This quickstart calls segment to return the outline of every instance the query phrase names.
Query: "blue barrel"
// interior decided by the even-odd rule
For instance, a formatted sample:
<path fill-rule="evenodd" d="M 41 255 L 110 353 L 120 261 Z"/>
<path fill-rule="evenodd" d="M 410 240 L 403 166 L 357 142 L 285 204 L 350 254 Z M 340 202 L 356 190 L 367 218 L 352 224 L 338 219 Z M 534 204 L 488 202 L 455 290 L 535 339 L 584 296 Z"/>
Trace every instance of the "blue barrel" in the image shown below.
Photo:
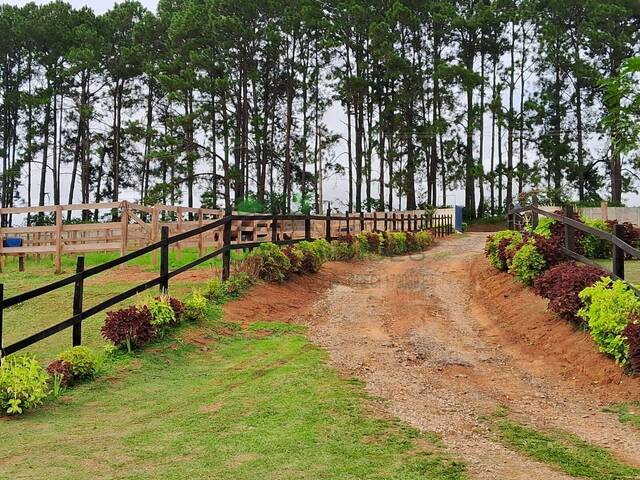
<path fill-rule="evenodd" d="M 14 247 L 21 247 L 23 244 L 23 240 L 22 238 L 12 237 L 7 237 L 3 242 L 3 247 L 9 248 Z"/>
<path fill-rule="evenodd" d="M 453 208 L 455 208 L 455 220 L 454 222 L 456 231 L 460 232 L 462 231 L 463 215 L 463 206 L 459 206 L 457 205 Z"/>

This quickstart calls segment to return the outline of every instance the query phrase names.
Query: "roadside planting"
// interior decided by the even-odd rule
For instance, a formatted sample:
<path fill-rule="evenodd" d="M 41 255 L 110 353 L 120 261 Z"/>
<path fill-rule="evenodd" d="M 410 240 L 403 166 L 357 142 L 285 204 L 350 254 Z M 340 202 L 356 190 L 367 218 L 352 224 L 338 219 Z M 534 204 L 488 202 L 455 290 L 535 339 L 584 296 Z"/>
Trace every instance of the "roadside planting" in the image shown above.
<path fill-rule="evenodd" d="M 630 286 L 622 280 L 612 280 L 603 269 L 576 263 L 563 254 L 564 231 L 560 223 L 542 218 L 536 229 L 524 232 L 502 231 L 488 237 L 485 244 L 485 255 L 491 265 L 500 270 L 511 273 L 522 284 L 533 288 L 534 292 L 549 301 L 548 308 L 561 318 L 589 331 L 599 350 L 609 356 L 628 373 L 634 375 L 640 374 L 640 300 Z M 600 258 L 604 255 L 611 255 L 611 249 L 607 243 L 593 235 L 576 231 L 576 250 L 589 258 Z M 638 231 L 626 224 L 624 230 L 629 242 L 638 243 Z M 612 229 L 615 222 L 588 221 L 593 228 Z"/>
<path fill-rule="evenodd" d="M 114 354 L 129 354 L 153 344 L 170 335 L 184 324 L 201 322 L 209 318 L 221 319 L 221 305 L 230 300 L 239 298 L 259 280 L 282 283 L 295 275 L 314 274 L 327 260 L 345 260 L 360 259 L 370 255 L 398 255 L 424 250 L 433 243 L 431 232 L 423 231 L 417 233 L 393 232 L 364 232 L 356 236 L 346 235 L 330 243 L 325 240 L 305 241 L 282 248 L 272 243 L 263 243 L 242 261 L 237 271 L 225 283 L 216 278 L 195 289 L 182 300 L 163 294 L 156 297 L 142 295 L 134 305 L 108 312 L 101 330 L 101 336 L 111 344 L 101 352 L 93 352 L 85 346 L 74 347 L 61 353 L 45 368 L 31 354 L 16 354 L 6 357 L 0 367 L 0 408 L 4 414 L 19 415 L 63 394 L 65 390 L 99 376 L 99 365 L 105 357 Z"/>

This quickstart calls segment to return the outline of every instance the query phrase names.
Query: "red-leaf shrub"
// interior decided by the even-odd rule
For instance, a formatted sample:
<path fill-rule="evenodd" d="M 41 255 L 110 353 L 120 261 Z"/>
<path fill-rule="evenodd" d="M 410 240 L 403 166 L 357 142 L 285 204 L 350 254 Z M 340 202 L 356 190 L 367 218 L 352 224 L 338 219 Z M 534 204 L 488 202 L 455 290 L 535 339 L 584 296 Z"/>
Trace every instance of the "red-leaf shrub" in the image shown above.
<path fill-rule="evenodd" d="M 66 388 L 72 385 L 74 381 L 74 378 L 72 366 L 70 363 L 63 360 L 56 360 L 51 362 L 47 368 L 47 372 L 52 378 L 57 374 L 60 378 L 60 386 Z"/>
<path fill-rule="evenodd" d="M 551 234 L 550 238 L 560 245 L 565 245 L 565 237 L 564 233 L 565 229 L 562 223 L 557 221 L 550 224 L 550 228 Z M 584 248 L 582 245 L 582 239 L 586 234 L 580 230 L 574 229 L 575 235 L 575 249 L 576 253 L 583 255 L 584 253 Z M 573 219 L 582 223 L 582 222 L 578 214 L 574 212 L 572 216 Z M 553 212 L 560 215 L 564 215 L 562 210 Z"/>
<path fill-rule="evenodd" d="M 570 321 L 579 322 L 577 315 L 578 310 L 583 306 L 578 294 L 585 288 L 591 286 L 602 277 L 606 275 L 605 271 L 595 267 L 579 265 L 573 262 L 564 262 L 553 267 L 540 275 L 534 280 L 533 289 L 539 295 L 549 300 L 549 308 L 562 318 Z"/>
<path fill-rule="evenodd" d="M 352 245 L 356 242 L 357 238 L 353 235 L 352 235 L 348 233 L 347 234 L 341 235 L 336 239 L 338 242 L 345 243 L 351 245 Z"/>
<path fill-rule="evenodd" d="M 415 234 L 412 232 L 406 232 L 406 244 L 407 250 L 408 252 L 412 252 L 419 251 L 420 249 L 417 242 Z"/>
<path fill-rule="evenodd" d="M 558 264 L 566 260 L 567 258 L 562 249 L 562 245 L 557 238 L 553 237 L 548 239 L 540 235 L 534 235 L 535 246 L 539 253 L 544 257 L 546 264 L 546 268 L 549 268 Z"/>
<path fill-rule="evenodd" d="M 629 323 L 623 331 L 622 335 L 629 348 L 629 364 L 633 372 L 640 375 L 640 318 L 635 317 L 631 319 Z"/>
<path fill-rule="evenodd" d="M 101 330 L 102 336 L 118 347 L 126 347 L 128 351 L 135 347 L 139 347 L 147 343 L 152 340 L 155 334 L 155 330 L 151 322 L 152 316 L 149 310 L 146 306 L 138 307 L 132 306 L 124 309 L 108 312 L 107 313 L 106 321 Z"/>
<path fill-rule="evenodd" d="M 622 225 L 622 232 L 620 232 L 619 237 L 624 241 L 630 245 L 636 247 L 640 244 L 640 229 L 634 227 L 634 225 L 628 222 L 624 222 L 619 224 Z M 617 220 L 609 220 L 607 222 L 612 232 L 615 225 L 619 223 Z"/>
<path fill-rule="evenodd" d="M 299 249 L 292 245 L 290 245 L 283 248 L 282 251 L 289 260 L 291 265 L 290 272 L 295 273 L 300 273 L 302 268 L 303 256 Z"/>
<path fill-rule="evenodd" d="M 361 233 L 366 239 L 368 246 L 368 252 L 375 253 L 380 253 L 381 247 L 381 242 L 383 237 L 379 233 L 366 231 Z"/>
<path fill-rule="evenodd" d="M 169 297 L 169 304 L 176 316 L 176 319 L 179 321 L 185 311 L 185 306 L 182 301 L 178 299 L 173 297 Z"/>

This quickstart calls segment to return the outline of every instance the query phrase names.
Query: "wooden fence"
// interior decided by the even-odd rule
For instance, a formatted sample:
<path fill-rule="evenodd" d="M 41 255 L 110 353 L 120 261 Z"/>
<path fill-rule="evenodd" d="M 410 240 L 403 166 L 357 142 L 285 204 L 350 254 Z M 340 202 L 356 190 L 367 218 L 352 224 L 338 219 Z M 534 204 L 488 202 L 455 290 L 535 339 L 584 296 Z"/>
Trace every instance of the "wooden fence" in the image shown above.
<path fill-rule="evenodd" d="M 510 229 L 521 229 L 526 222 L 522 221 L 524 214 L 530 214 L 528 221 L 534 229 L 537 225 L 540 214 L 563 224 L 565 243 L 562 247 L 563 251 L 568 257 L 585 264 L 606 270 L 612 278 L 624 280 L 625 276 L 625 256 L 635 259 L 640 259 L 640 251 L 627 243 L 620 238 L 624 228 L 620 223 L 615 225 L 612 233 L 594 228 L 574 219 L 574 210 L 572 206 L 564 206 L 562 215 L 545 210 L 534 205 L 512 209 L 507 213 L 507 223 Z M 612 247 L 612 266 L 610 270 L 605 268 L 588 258 L 576 252 L 575 230 L 593 235 L 610 243 Z M 634 285 L 629 284 L 636 292 L 640 292 Z"/>
<path fill-rule="evenodd" d="M 222 280 L 228 280 L 230 273 L 231 251 L 235 249 L 251 249 L 267 241 L 282 245 L 320 238 L 330 241 L 348 233 L 352 234 L 368 230 L 372 231 L 391 230 L 406 231 L 431 230 L 437 238 L 453 233 L 453 218 L 449 216 L 410 215 L 391 213 L 374 213 L 369 218 L 365 214 L 337 216 L 327 211 L 327 215 L 252 215 L 230 214 L 188 231 L 170 236 L 170 226 L 162 226 L 159 240 L 111 261 L 85 269 L 83 256 L 78 256 L 75 274 L 36 289 L 4 299 L 4 285 L 0 283 L 0 358 L 23 349 L 68 328 L 72 328 L 72 346 L 80 345 L 82 336 L 81 329 L 83 320 L 135 295 L 155 286 L 159 286 L 162 293 L 168 292 L 170 279 L 218 256 L 222 256 Z M 3 314 L 4 310 L 72 284 L 74 284 L 73 315 L 69 318 L 7 346 L 3 346 Z M 83 286 L 86 279 L 124 264 L 143 255 L 159 251 L 159 276 L 118 294 L 113 297 L 87 309 L 83 309 Z M 186 242 L 214 232 L 218 233 L 223 242 L 212 251 L 204 254 L 195 260 L 169 272 L 169 248 L 182 242 Z M 240 232 L 243 222 L 262 222 L 267 225 L 268 233 L 264 238 L 244 241 L 240 236 L 233 239 L 232 232 Z M 302 236 L 294 236 L 301 224 Z"/>
<path fill-rule="evenodd" d="M 126 201 L 122 202 L 10 208 L 0 209 L 0 216 L 26 214 L 33 216 L 53 212 L 54 221 L 53 225 L 8 227 L 0 228 L 0 273 L 3 267 L 5 257 L 16 256 L 20 261 L 20 269 L 24 270 L 24 256 L 29 255 L 50 255 L 54 256 L 56 273 L 61 273 L 62 255 L 114 251 L 123 256 L 128 252 L 157 242 L 160 238 L 162 226 L 168 226 L 171 236 L 194 230 L 216 221 L 224 216 L 223 210 L 164 205 L 145 206 Z M 239 212 L 232 212 L 237 215 L 244 215 L 245 220 L 232 223 L 231 239 L 235 242 L 254 242 L 267 238 L 271 235 L 268 221 L 258 220 L 260 216 Z M 222 244 L 222 236 L 214 229 L 187 238 L 173 245 L 179 259 L 183 248 L 187 247 L 196 248 L 201 257 L 207 249 L 218 249 Z M 359 217 L 363 216 L 366 224 L 370 225 L 376 218 L 379 226 L 385 215 L 391 220 L 393 213 L 364 212 L 347 214 L 338 222 L 333 225 L 335 235 L 348 232 L 357 234 L 360 230 Z M 64 213 L 105 211 L 112 221 L 96 223 L 65 223 L 63 219 Z M 296 238 L 305 232 L 301 221 L 282 222 L 278 227 L 278 236 Z M 395 212 L 396 220 L 423 216 L 425 211 Z M 6 248 L 1 241 L 10 237 L 20 238 L 23 246 Z M 311 229 L 319 233 L 324 227 L 322 221 L 313 220 Z M 157 263 L 155 253 L 152 260 Z"/>

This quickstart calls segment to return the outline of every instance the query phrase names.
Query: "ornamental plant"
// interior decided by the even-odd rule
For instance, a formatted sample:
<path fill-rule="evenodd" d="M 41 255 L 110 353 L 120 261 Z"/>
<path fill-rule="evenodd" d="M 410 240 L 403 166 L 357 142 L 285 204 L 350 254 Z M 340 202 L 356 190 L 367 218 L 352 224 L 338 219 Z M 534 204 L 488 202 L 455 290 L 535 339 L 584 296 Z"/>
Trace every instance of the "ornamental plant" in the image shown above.
<path fill-rule="evenodd" d="M 358 234 L 357 239 L 359 249 L 362 254 L 381 254 L 381 251 L 384 240 L 383 235 L 377 232 L 364 231 Z"/>
<path fill-rule="evenodd" d="M 431 232 L 426 230 L 422 230 L 415 233 L 415 237 L 420 251 L 424 251 L 432 245 L 433 241 L 433 236 Z"/>
<path fill-rule="evenodd" d="M 547 268 L 554 266 L 566 260 L 567 258 L 562 249 L 562 247 L 557 238 L 548 238 L 535 234 L 532 237 L 537 250 L 544 258 Z"/>
<path fill-rule="evenodd" d="M 301 264 L 300 271 L 303 273 L 315 273 L 319 270 L 323 262 L 321 254 L 314 244 L 316 242 L 302 241 L 297 244 L 297 247 L 301 254 Z"/>
<path fill-rule="evenodd" d="M 581 238 L 580 242 L 585 256 L 592 259 L 601 258 L 608 258 L 612 255 L 610 243 L 592 234 L 586 233 Z M 606 221 L 599 219 L 592 219 L 586 218 L 582 220 L 586 225 L 607 232 L 611 232 L 612 228 Z"/>
<path fill-rule="evenodd" d="M 5 358 L 0 368 L 0 409 L 11 415 L 18 415 L 41 404 L 48 394 L 48 384 L 49 376 L 40 364 L 32 355 L 12 355 Z"/>
<path fill-rule="evenodd" d="M 523 240 L 523 236 L 519 231 L 505 230 L 496 233 L 488 237 L 485 243 L 485 255 L 488 259 L 491 265 L 500 270 L 505 271 L 508 269 L 506 254 L 507 248 L 512 244 L 520 244 Z"/>
<path fill-rule="evenodd" d="M 253 278 L 246 272 L 241 271 L 232 274 L 226 282 L 223 282 L 225 296 L 230 299 L 235 299 L 241 297 L 255 283 Z"/>
<path fill-rule="evenodd" d="M 325 239 L 317 239 L 312 242 L 313 246 L 320 258 L 322 263 L 330 260 L 334 255 L 333 248 L 331 244 Z"/>
<path fill-rule="evenodd" d="M 281 282 L 285 280 L 287 275 L 291 268 L 291 263 L 287 257 L 278 246 L 270 242 L 266 242 L 259 245 L 249 256 L 260 258 L 260 265 L 259 272 L 260 278 L 269 281 Z"/>
<path fill-rule="evenodd" d="M 283 248 L 282 250 L 289 260 L 291 265 L 290 269 L 290 273 L 300 273 L 302 269 L 302 263 L 303 255 L 299 248 L 293 245 L 290 245 Z"/>
<path fill-rule="evenodd" d="M 546 263 L 543 256 L 536 248 L 535 244 L 531 240 L 519 248 L 514 255 L 509 268 L 509 272 L 513 274 L 525 285 L 531 285 L 535 277 L 537 277 L 544 270 Z"/>
<path fill-rule="evenodd" d="M 101 331 L 103 337 L 117 347 L 122 348 L 126 348 L 129 353 L 135 348 L 143 346 L 152 340 L 155 334 L 155 329 L 151 322 L 152 316 L 147 306 L 132 306 L 115 311 L 107 312 L 106 319 Z"/>
<path fill-rule="evenodd" d="M 540 216 L 538 221 L 538 225 L 536 227 L 533 231 L 533 233 L 541 236 L 545 238 L 551 238 L 552 234 L 552 224 L 557 223 L 554 219 L 544 216 Z"/>
<path fill-rule="evenodd" d="M 533 285 L 535 293 L 549 300 L 549 309 L 565 320 L 576 322 L 582 321 L 577 315 L 579 310 L 584 306 L 579 297 L 579 293 L 586 288 L 591 286 L 607 274 L 600 268 L 578 264 L 574 262 L 568 261 L 554 266 L 535 278 Z"/>
<path fill-rule="evenodd" d="M 579 295 L 580 300 L 584 303 L 584 307 L 579 310 L 578 316 L 587 322 L 591 335 L 598 346 L 600 351 L 613 356 L 617 363 L 623 365 L 627 363 L 629 352 L 629 348 L 623 337 L 623 333 L 630 319 L 640 315 L 640 301 L 632 290 L 624 281 L 618 280 L 614 281 L 609 277 L 604 277 L 592 286 L 584 289 Z"/>
<path fill-rule="evenodd" d="M 97 359 L 90 349 L 84 346 L 76 346 L 60 353 L 55 359 L 65 363 L 70 367 L 72 376 L 72 383 L 79 381 L 89 380 L 95 376 L 97 365 Z"/>
<path fill-rule="evenodd" d="M 184 309 L 185 309 L 183 302 L 176 298 L 168 296 L 167 299 L 170 306 L 174 312 L 176 317 L 176 322 L 180 322 L 184 313 Z"/>
<path fill-rule="evenodd" d="M 407 251 L 407 241 L 406 236 L 404 232 L 384 232 L 383 254 L 388 256 L 401 255 Z"/>
<path fill-rule="evenodd" d="M 57 397 L 62 391 L 64 389 L 70 386 L 74 383 L 74 376 L 72 370 L 71 365 L 63 360 L 55 360 L 49 364 L 47 368 L 47 372 L 52 382 L 53 394 Z"/>
<path fill-rule="evenodd" d="M 151 314 L 151 324 L 155 327 L 157 332 L 160 332 L 173 325 L 179 323 L 176 314 L 172 308 L 167 295 L 163 295 L 159 297 L 149 299 L 145 302 L 146 306 Z"/>
<path fill-rule="evenodd" d="M 622 333 L 622 335 L 628 348 L 628 364 L 634 374 L 640 375 L 640 317 L 636 316 L 632 317 Z"/>
<path fill-rule="evenodd" d="M 409 252 L 415 252 L 420 251 L 420 248 L 416 239 L 415 234 L 416 233 L 411 232 L 407 232 L 405 233 L 406 239 L 406 251 Z"/>
<path fill-rule="evenodd" d="M 355 243 L 351 242 L 347 242 L 339 240 L 335 240 L 332 242 L 332 246 L 335 260 L 343 261 L 348 260 L 352 260 L 356 255 L 356 250 Z"/>
<path fill-rule="evenodd" d="M 203 294 L 197 291 L 194 291 L 185 299 L 183 317 L 187 321 L 196 322 L 206 320 L 208 307 L 208 300 Z"/>
<path fill-rule="evenodd" d="M 215 304 L 221 304 L 227 302 L 227 297 L 226 288 L 224 284 L 221 279 L 217 278 L 210 278 L 205 285 L 203 295 L 210 301 Z"/>

